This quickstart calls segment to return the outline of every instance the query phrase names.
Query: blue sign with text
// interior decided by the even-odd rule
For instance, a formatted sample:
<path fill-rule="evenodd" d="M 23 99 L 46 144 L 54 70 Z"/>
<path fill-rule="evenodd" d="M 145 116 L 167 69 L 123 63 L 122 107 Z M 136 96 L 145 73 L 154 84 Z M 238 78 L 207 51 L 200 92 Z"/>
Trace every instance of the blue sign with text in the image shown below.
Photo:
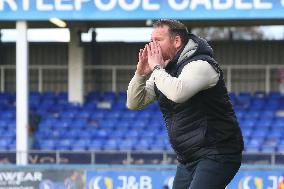
<path fill-rule="evenodd" d="M 229 19 L 284 19 L 284 0 L 0 0 L 0 20 L 47 20 L 54 17 L 66 20 L 135 20 L 150 19 L 169 18 L 193 20 L 210 19 L 208 20 Z"/>
<path fill-rule="evenodd" d="M 99 171 L 95 172 L 93 171 L 87 172 L 86 185 L 86 189 L 150 189 L 161 189 L 165 185 L 169 186 L 170 189 L 172 188 L 173 181 L 175 172 L 173 170 L 165 171 L 139 171 Z M 284 170 L 262 171 L 244 170 L 240 170 L 238 173 L 226 189 L 280 189 L 284 188 Z"/>

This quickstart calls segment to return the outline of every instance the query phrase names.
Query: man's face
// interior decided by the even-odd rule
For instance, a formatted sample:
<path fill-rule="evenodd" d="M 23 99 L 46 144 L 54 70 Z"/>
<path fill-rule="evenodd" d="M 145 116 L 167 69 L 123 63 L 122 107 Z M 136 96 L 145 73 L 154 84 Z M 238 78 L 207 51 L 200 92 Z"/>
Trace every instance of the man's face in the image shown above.
<path fill-rule="evenodd" d="M 163 59 L 164 61 L 169 60 L 171 60 L 174 56 L 177 50 L 175 46 L 174 40 L 172 36 L 170 35 L 168 26 L 162 26 L 160 27 L 154 28 L 154 29 L 151 36 L 151 41 L 157 42 L 160 45 L 162 53 Z"/>

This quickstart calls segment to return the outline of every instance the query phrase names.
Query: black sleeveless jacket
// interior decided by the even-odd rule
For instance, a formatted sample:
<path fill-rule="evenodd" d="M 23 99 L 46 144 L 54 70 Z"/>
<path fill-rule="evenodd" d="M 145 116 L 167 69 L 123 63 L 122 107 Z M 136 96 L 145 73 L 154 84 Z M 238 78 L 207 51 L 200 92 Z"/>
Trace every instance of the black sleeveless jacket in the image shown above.
<path fill-rule="evenodd" d="M 182 163 L 187 163 L 196 160 L 201 157 L 213 154 L 239 154 L 243 149 L 243 140 L 240 128 L 230 101 L 223 77 L 223 73 L 216 61 L 213 58 L 213 51 L 206 41 L 192 34 L 188 37 L 198 44 L 196 51 L 190 56 L 181 61 L 177 65 L 177 61 L 181 53 L 181 51 L 167 66 L 165 71 L 175 78 L 179 76 L 184 66 L 195 60 L 203 60 L 208 62 L 220 75 L 218 83 L 214 87 L 201 91 L 183 103 L 176 103 L 170 100 L 155 86 L 155 90 L 159 104 L 165 120 L 171 145 L 176 153 L 178 161 Z"/>

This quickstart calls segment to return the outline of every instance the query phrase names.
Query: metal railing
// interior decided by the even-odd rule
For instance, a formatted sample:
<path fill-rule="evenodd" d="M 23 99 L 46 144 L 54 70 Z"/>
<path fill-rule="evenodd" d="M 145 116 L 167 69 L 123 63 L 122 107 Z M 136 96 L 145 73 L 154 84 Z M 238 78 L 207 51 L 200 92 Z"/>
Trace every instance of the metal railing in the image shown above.
<path fill-rule="evenodd" d="M 265 92 L 271 91 L 272 79 L 271 75 L 272 71 L 277 69 L 284 68 L 284 65 L 223 65 L 222 68 L 224 70 L 228 91 L 232 91 L 233 87 L 232 77 L 233 75 L 233 71 L 238 70 L 260 70 L 264 71 L 265 75 L 265 81 L 264 79 L 265 87 Z M 136 65 L 85 65 L 84 68 L 86 70 L 110 70 L 112 74 L 111 75 L 111 87 L 112 91 L 117 92 L 118 74 L 117 74 L 119 70 L 134 70 L 136 67 Z M 68 71 L 68 65 L 32 65 L 28 67 L 31 70 L 37 70 L 37 76 L 38 84 L 37 88 L 39 92 L 43 92 L 43 70 L 63 70 Z M 1 92 L 5 92 L 6 74 L 7 70 L 15 70 L 15 65 L 0 65 L 0 80 L 1 78 L 0 88 Z"/>
<path fill-rule="evenodd" d="M 83 151 L 62 151 L 56 150 L 52 151 L 30 150 L 28 153 L 28 160 L 29 164 L 118 164 L 125 165 L 140 164 L 138 165 L 147 164 L 177 164 L 176 156 L 174 152 L 164 151 L 93 151 L 89 150 Z M 271 165 L 279 165 L 284 164 L 284 153 L 262 153 L 258 152 L 253 153 L 245 152 L 244 151 L 242 160 L 243 164 Z M 0 151 L 0 164 L 16 164 L 16 151 Z"/>

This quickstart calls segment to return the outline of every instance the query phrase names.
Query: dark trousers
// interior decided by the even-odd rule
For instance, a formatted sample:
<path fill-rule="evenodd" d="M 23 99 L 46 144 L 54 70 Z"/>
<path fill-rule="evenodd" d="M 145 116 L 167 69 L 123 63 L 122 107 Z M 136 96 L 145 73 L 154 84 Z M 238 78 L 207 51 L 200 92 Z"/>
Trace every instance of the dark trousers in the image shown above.
<path fill-rule="evenodd" d="M 196 161 L 186 164 L 180 164 L 178 165 L 173 185 L 173 189 L 224 189 L 230 182 L 238 171 L 240 167 L 241 163 L 241 155 L 211 155 Z"/>

